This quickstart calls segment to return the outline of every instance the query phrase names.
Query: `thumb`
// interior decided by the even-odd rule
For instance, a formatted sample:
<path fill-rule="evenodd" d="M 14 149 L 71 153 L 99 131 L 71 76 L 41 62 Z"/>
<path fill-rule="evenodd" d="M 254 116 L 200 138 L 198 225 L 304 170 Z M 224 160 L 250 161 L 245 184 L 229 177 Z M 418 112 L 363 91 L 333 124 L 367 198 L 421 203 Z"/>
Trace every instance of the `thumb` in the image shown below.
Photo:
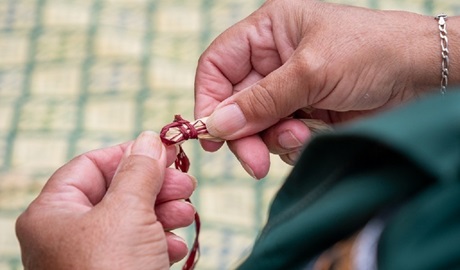
<path fill-rule="evenodd" d="M 223 101 L 208 118 L 206 123 L 208 131 L 211 135 L 228 140 L 232 140 L 248 136 L 259 132 L 266 129 L 304 106 L 307 100 L 305 88 L 307 87 L 302 80 L 305 76 L 300 74 L 299 68 L 294 68 L 293 65 L 286 64 L 256 83 Z"/>
<path fill-rule="evenodd" d="M 132 203 L 139 206 L 139 203 L 151 207 L 155 204 L 156 197 L 162 187 L 166 166 L 166 151 L 160 137 L 155 133 L 151 131 L 147 131 L 140 134 L 130 147 L 128 147 L 120 163 L 105 197 L 111 197 L 120 204 L 129 205 Z"/>

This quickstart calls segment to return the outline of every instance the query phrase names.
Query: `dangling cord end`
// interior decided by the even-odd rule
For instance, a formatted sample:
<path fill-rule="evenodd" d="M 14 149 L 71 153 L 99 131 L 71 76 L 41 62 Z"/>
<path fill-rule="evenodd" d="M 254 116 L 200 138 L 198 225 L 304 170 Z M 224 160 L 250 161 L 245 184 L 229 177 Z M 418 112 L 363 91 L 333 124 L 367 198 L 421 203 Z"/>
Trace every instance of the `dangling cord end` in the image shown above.
<path fill-rule="evenodd" d="M 198 213 L 195 213 L 195 232 L 196 234 L 195 239 L 188 258 L 187 259 L 182 269 L 185 270 L 190 270 L 194 269 L 195 266 L 198 261 L 200 256 L 199 247 L 199 240 L 198 242 L 201 224 L 200 219 Z M 190 199 L 185 200 L 191 203 Z"/>
<path fill-rule="evenodd" d="M 192 123 L 183 119 L 180 115 L 176 115 L 173 122 L 163 127 L 160 133 L 160 137 L 165 145 L 171 145 L 175 144 L 179 146 L 179 152 L 177 155 L 175 162 L 175 168 L 183 172 L 188 172 L 190 166 L 190 162 L 181 145 L 185 141 L 189 139 L 197 139 L 202 138 L 217 141 L 221 141 L 221 140 L 213 137 L 208 134 L 206 129 L 205 120 L 199 119 Z M 199 236 L 201 224 L 198 213 L 195 213 L 195 226 L 196 236 L 188 257 L 182 269 L 185 270 L 193 270 L 199 258 L 200 253 L 199 250 Z M 191 203 L 190 199 L 185 200 Z"/>

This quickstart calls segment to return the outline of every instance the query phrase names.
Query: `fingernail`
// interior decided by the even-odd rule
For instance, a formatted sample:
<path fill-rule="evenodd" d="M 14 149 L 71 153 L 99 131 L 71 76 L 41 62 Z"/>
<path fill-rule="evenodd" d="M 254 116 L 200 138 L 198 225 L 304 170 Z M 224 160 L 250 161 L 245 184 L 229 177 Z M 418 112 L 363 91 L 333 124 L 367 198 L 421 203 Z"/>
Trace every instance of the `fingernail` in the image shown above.
<path fill-rule="evenodd" d="M 177 241 L 186 245 L 186 243 L 184 239 L 174 234 L 170 234 L 169 238 L 170 236 L 170 240 L 171 239 L 175 241 Z"/>
<path fill-rule="evenodd" d="M 286 132 L 281 133 L 278 138 L 278 143 L 279 141 L 280 146 L 287 150 L 289 150 L 298 148 L 302 146 L 302 143 L 295 137 L 291 131 L 284 131 Z"/>
<path fill-rule="evenodd" d="M 244 162 L 240 160 L 239 161 L 240 163 L 247 173 L 253 178 L 257 180 L 259 179 L 255 176 L 255 175 L 252 169 Z"/>
<path fill-rule="evenodd" d="M 294 165 L 299 157 L 301 152 L 299 151 L 295 151 L 287 154 L 289 160 L 291 161 L 291 165 Z"/>
<path fill-rule="evenodd" d="M 154 159 L 159 159 L 162 153 L 163 145 L 160 138 L 155 132 L 151 131 L 143 131 L 138 137 L 133 144 L 131 151 L 131 155 L 144 155 L 150 157 Z"/>
<path fill-rule="evenodd" d="M 193 176 L 189 174 L 188 175 L 192 182 L 193 186 L 193 190 L 195 190 L 197 187 L 198 183 L 197 179 Z"/>
<path fill-rule="evenodd" d="M 180 146 L 177 144 L 172 145 L 174 146 L 175 150 L 175 155 L 177 156 L 179 154 L 180 150 Z"/>
<path fill-rule="evenodd" d="M 194 209 L 194 214 L 196 214 L 196 209 L 194 205 L 191 203 L 186 201 L 183 203 L 190 205 L 188 206 L 192 207 L 193 211 Z"/>
<path fill-rule="evenodd" d="M 211 115 L 207 120 L 207 128 L 210 134 L 219 137 L 225 138 L 225 137 L 234 133 L 245 126 L 246 122 L 246 118 L 240 108 L 236 103 L 232 103 L 216 110 Z"/>

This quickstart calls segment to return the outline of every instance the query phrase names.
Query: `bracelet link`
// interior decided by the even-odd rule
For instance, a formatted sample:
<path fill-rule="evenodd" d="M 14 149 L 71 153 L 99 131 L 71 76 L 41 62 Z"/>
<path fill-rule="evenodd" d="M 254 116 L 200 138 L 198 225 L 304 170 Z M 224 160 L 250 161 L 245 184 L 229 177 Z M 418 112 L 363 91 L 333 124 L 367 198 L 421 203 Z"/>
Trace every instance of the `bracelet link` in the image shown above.
<path fill-rule="evenodd" d="M 449 71 L 448 73 L 449 61 L 448 41 L 447 32 L 447 27 L 446 23 L 447 19 L 447 15 L 445 14 L 440 14 L 435 17 L 435 18 L 438 22 L 439 29 L 440 33 L 441 43 L 441 55 L 442 59 L 441 66 L 441 94 L 445 94 L 448 83 L 448 79 Z"/>

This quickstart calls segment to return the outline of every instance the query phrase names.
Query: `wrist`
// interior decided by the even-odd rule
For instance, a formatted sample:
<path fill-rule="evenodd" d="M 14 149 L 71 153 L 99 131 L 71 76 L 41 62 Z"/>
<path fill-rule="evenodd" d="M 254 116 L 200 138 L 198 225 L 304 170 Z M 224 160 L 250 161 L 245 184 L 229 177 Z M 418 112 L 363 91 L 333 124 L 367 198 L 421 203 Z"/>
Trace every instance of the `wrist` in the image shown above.
<path fill-rule="evenodd" d="M 449 54 L 449 86 L 456 86 L 460 85 L 460 16 L 452 16 L 447 18 L 447 35 L 449 42 L 448 46 Z"/>
<path fill-rule="evenodd" d="M 429 92 L 440 91 L 441 87 L 442 71 L 442 64 L 443 60 L 439 25 L 434 16 L 429 16 L 413 14 L 419 17 L 412 20 L 408 26 L 413 29 L 406 40 L 407 48 L 407 52 L 410 57 L 410 67 L 412 70 L 412 80 L 414 88 L 422 92 Z M 448 56 L 449 60 L 448 67 L 448 87 L 460 84 L 460 50 L 458 42 L 460 41 L 460 34 L 458 30 L 460 26 L 459 16 L 447 17 L 446 21 L 448 44 Z"/>

